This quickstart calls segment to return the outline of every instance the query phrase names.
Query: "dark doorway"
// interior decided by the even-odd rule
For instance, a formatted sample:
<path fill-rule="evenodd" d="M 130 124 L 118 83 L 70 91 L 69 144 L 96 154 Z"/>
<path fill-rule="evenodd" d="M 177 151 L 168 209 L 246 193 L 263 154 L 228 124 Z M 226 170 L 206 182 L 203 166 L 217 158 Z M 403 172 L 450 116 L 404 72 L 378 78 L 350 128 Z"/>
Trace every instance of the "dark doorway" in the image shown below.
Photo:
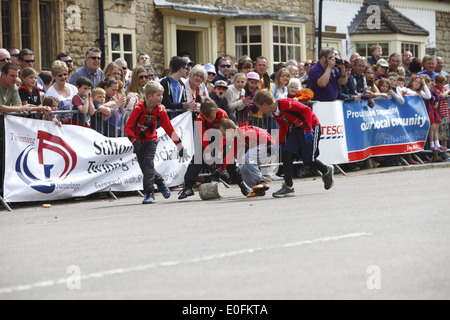
<path fill-rule="evenodd" d="M 185 54 L 189 54 L 189 57 L 192 61 L 196 63 L 197 59 L 197 48 L 198 36 L 198 32 L 192 31 L 181 30 L 177 30 L 177 51 L 180 56 Z"/>

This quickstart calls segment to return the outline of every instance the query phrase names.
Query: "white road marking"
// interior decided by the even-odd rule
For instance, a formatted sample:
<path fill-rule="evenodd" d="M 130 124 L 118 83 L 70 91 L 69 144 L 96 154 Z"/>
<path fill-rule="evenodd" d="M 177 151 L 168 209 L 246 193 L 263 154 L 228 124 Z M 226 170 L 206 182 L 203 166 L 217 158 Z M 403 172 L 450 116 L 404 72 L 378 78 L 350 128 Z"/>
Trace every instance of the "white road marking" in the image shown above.
<path fill-rule="evenodd" d="M 254 248 L 242 250 L 195 258 L 187 260 L 171 261 L 147 264 L 126 268 L 122 268 L 103 271 L 80 276 L 79 281 L 105 277 L 120 274 L 145 271 L 150 269 L 175 266 L 183 264 L 189 264 L 217 260 L 240 255 L 250 254 L 277 249 L 297 247 L 305 245 L 335 241 L 373 235 L 370 233 L 355 233 L 344 235 L 331 237 L 327 237 L 284 244 L 280 245 L 276 245 L 258 248 Z M 69 282 L 74 280 L 73 277 L 53 280 L 49 280 L 28 284 L 10 287 L 0 288 L 0 294 L 7 294 L 15 292 L 26 291 L 38 288 L 49 287 L 66 284 Z"/>

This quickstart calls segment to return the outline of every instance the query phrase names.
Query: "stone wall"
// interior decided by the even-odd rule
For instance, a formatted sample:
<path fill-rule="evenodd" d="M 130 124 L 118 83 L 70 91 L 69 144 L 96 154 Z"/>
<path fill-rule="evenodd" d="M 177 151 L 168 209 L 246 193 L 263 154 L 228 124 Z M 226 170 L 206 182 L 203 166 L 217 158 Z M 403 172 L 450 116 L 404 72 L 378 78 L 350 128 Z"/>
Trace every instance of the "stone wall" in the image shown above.
<path fill-rule="evenodd" d="M 443 58 L 444 64 L 444 71 L 450 71 L 450 12 L 436 12 L 436 54 Z"/>
<path fill-rule="evenodd" d="M 108 50 L 107 28 L 121 28 L 134 29 L 136 33 L 136 53 L 144 51 L 149 53 L 156 71 L 160 73 L 165 69 L 164 58 L 163 17 L 155 8 L 153 0 L 104 0 L 106 50 Z M 100 47 L 96 41 L 99 37 L 98 0 L 68 0 L 63 2 L 64 22 L 76 16 L 77 12 L 68 12 L 69 6 L 78 6 L 81 24 L 75 29 L 67 23 L 64 23 L 64 50 L 71 54 L 76 68 L 83 66 L 86 52 L 90 47 Z M 292 13 L 299 17 L 304 17 L 311 21 L 306 24 L 306 34 L 307 58 L 314 58 L 314 0 L 299 0 L 292 6 L 292 1 L 282 0 L 263 1 L 259 0 L 171 0 L 171 2 L 186 3 L 201 5 L 231 6 L 261 10 L 268 10 Z M 225 31 L 227 21 L 223 18 L 217 18 L 218 56 L 226 54 Z M 108 52 L 105 53 L 108 61 Z"/>

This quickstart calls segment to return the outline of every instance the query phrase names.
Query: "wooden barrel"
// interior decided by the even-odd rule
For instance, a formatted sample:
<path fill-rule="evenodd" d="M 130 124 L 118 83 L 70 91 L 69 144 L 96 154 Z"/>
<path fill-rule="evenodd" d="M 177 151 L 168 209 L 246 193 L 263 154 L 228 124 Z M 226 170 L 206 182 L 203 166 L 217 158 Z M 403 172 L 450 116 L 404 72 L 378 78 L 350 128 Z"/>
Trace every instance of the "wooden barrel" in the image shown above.
<path fill-rule="evenodd" d="M 209 182 L 211 183 L 206 183 L 201 185 L 199 189 L 199 194 L 201 199 L 204 200 L 216 199 L 221 198 L 224 196 L 225 192 L 225 187 L 222 183 L 218 182 Z"/>

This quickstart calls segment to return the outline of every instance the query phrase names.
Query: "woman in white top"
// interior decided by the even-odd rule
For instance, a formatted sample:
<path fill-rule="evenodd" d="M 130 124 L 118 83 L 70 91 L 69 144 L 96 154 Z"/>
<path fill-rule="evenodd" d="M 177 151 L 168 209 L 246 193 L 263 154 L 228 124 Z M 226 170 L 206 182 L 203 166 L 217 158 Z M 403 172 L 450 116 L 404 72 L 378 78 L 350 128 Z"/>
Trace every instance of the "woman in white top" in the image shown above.
<path fill-rule="evenodd" d="M 189 74 L 189 78 L 185 82 L 186 97 L 188 103 L 193 101 L 197 103 L 199 108 L 201 103 L 205 98 L 209 97 L 208 91 L 205 84 L 207 79 L 207 73 L 203 66 L 197 63 L 192 69 Z"/>
<path fill-rule="evenodd" d="M 275 77 L 274 82 L 272 85 L 272 90 L 275 100 L 277 100 L 284 99 L 288 97 L 288 91 L 287 87 L 289 83 L 291 78 L 291 74 L 288 68 L 281 68 L 277 73 Z"/>
<path fill-rule="evenodd" d="M 77 87 L 68 83 L 69 76 L 68 75 L 68 69 L 66 63 L 56 60 L 52 65 L 50 70 L 52 75 L 55 79 L 55 83 L 47 90 L 45 97 L 53 97 L 57 98 L 60 102 L 59 106 L 59 110 L 71 110 L 71 103 L 72 99 L 78 92 Z M 58 117 L 61 122 L 65 123 L 67 119 L 71 118 L 70 114 L 63 115 L 65 116 Z"/>

